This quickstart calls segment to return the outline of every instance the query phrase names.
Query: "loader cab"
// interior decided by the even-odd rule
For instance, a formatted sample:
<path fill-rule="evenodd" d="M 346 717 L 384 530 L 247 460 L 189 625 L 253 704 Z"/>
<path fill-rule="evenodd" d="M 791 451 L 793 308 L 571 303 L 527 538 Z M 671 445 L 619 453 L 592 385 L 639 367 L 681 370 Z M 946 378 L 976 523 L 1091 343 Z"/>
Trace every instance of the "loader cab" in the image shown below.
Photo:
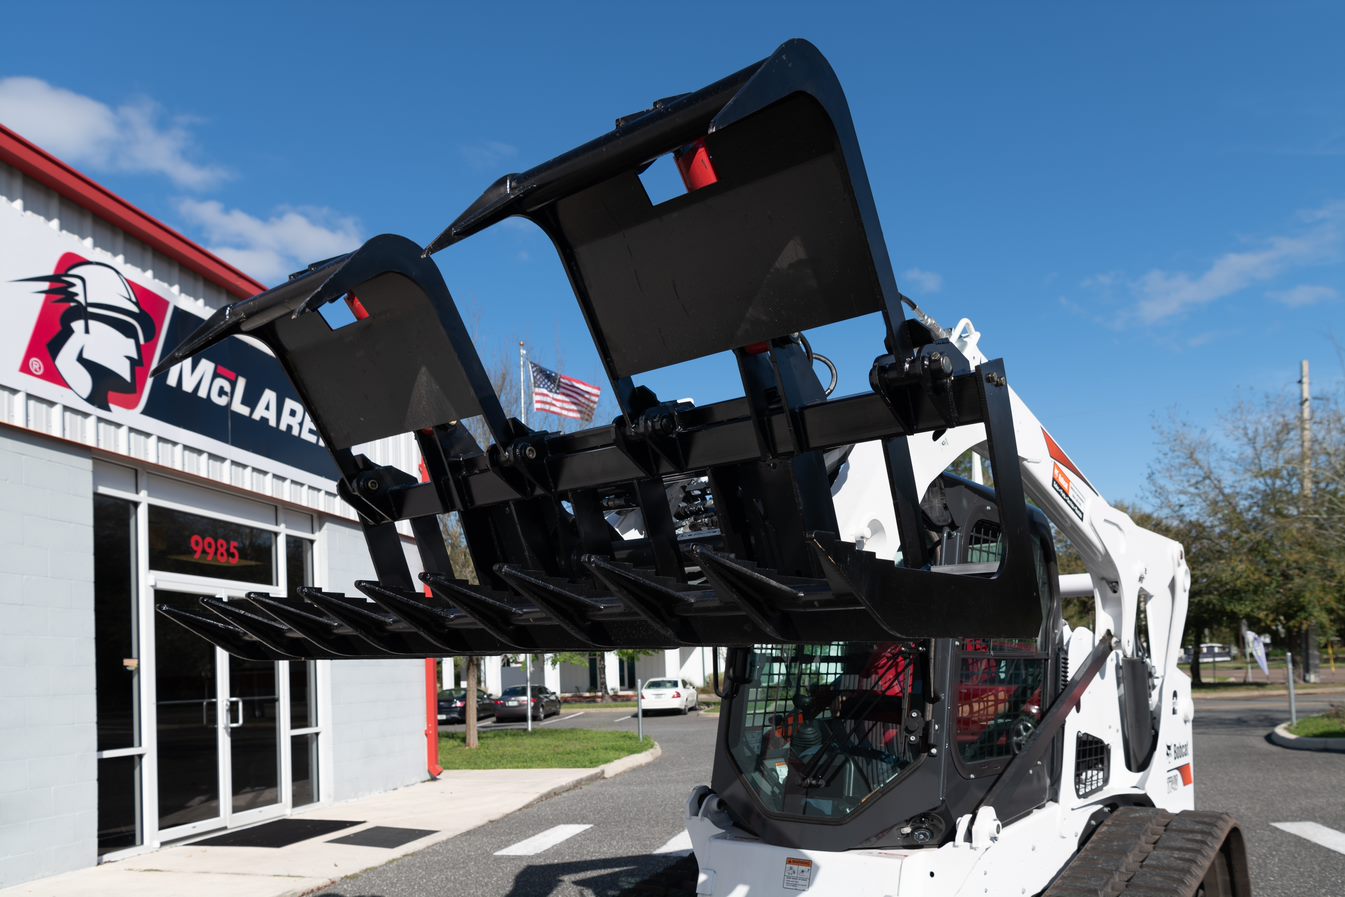
<path fill-rule="evenodd" d="M 1059 602 L 1053 544 L 1045 516 L 1032 509 L 1033 551 L 1044 603 L 1042 632 L 1037 639 L 962 638 L 753 646 L 731 650 L 712 786 L 739 827 L 775 845 L 831 850 L 936 846 L 950 839 L 956 819 L 971 810 L 1033 732 L 1059 687 Z M 936 531 L 936 564 L 997 564 L 1002 548 L 992 490 L 945 474 L 938 485 L 952 518 Z M 1033 775 L 996 810 L 1006 823 L 1048 800 L 1060 769 L 1058 747 L 1046 773 Z"/>

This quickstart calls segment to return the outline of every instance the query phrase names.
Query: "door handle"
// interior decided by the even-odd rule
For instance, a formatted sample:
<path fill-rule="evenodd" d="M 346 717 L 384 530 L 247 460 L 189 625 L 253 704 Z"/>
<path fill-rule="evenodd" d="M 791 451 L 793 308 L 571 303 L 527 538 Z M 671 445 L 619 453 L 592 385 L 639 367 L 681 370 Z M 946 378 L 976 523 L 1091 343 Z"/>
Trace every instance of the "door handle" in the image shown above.
<path fill-rule="evenodd" d="M 210 720 L 208 705 L 217 703 L 217 699 L 211 698 L 201 700 L 202 712 L 202 726 L 215 726 L 214 722 Z"/>
<path fill-rule="evenodd" d="M 241 727 L 244 723 L 243 702 L 241 697 L 231 697 L 228 699 L 230 706 L 230 713 L 229 711 L 230 720 L 227 727 L 231 729 Z M 236 722 L 232 721 L 234 702 L 237 702 L 238 718 Z"/>

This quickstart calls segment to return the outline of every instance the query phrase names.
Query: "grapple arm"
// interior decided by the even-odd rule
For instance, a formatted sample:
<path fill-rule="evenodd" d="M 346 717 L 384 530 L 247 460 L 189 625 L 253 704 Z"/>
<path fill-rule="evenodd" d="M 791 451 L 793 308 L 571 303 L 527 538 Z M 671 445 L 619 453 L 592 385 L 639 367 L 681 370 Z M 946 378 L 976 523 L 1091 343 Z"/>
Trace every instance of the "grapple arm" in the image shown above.
<path fill-rule="evenodd" d="M 807 42 L 791 41 L 766 60 L 701 90 L 618 120 L 615 131 L 523 174 L 500 179 L 425 251 L 404 237 L 378 236 L 353 253 L 314 265 L 273 290 L 222 310 L 160 365 L 161 371 L 219 339 L 244 334 L 266 343 L 283 363 L 341 469 L 338 491 L 360 515 L 378 580 L 355 584 L 369 601 L 309 588 L 287 597 L 252 595 L 247 603 L 206 601 L 200 614 L 165 608 L 179 622 L 234 653 L 259 657 L 413 656 L 965 636 L 1038 636 L 1046 602 L 1034 564 L 1004 367 L 998 360 L 972 366 L 948 340 L 916 321 L 905 320 L 844 95 L 825 59 Z M 621 413 L 611 424 L 569 434 L 539 432 L 506 417 L 429 251 L 454 243 L 513 214 L 537 221 L 555 243 L 617 399 Z M 1003 560 L 994 571 L 937 567 L 937 526 L 922 509 L 908 441 L 973 422 L 985 424 L 995 477 Z M 878 557 L 839 537 L 825 452 L 871 439 L 884 447 L 891 495 L 903 550 L 899 561 Z M 873 312 L 882 321 L 868 393 L 828 398 L 799 332 Z M 734 353 L 742 380 L 742 396 L 703 407 L 662 401 L 634 378 L 650 370 L 720 352 Z M 641 186 L 639 172 L 667 152 L 709 167 L 684 195 L 654 204 Z M 426 481 L 358 455 L 360 443 L 411 432 L 424 458 Z M 455 577 L 441 531 L 444 514 L 457 514 L 478 581 Z M 415 533 L 424 573 L 413 582 L 394 526 L 405 519 Z M 668 499 L 680 483 L 704 493 L 699 526 L 687 525 L 688 509 Z M 639 510 L 643 536 L 622 539 L 606 519 L 613 510 Z M 360 319 L 333 329 L 318 310 L 344 300 Z M 489 443 L 483 448 L 462 422 L 482 418 Z"/>

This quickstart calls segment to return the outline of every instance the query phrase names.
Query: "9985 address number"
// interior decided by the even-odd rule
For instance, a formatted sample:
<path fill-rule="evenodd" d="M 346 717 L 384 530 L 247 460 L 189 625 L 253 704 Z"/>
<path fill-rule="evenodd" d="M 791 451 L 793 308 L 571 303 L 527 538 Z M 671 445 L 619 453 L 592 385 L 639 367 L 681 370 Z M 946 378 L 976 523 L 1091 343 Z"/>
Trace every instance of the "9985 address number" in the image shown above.
<path fill-rule="evenodd" d="M 208 562 L 219 564 L 236 565 L 240 562 L 239 542 L 195 534 L 191 534 L 189 542 L 193 552 L 193 558 L 199 560 L 203 558 Z"/>

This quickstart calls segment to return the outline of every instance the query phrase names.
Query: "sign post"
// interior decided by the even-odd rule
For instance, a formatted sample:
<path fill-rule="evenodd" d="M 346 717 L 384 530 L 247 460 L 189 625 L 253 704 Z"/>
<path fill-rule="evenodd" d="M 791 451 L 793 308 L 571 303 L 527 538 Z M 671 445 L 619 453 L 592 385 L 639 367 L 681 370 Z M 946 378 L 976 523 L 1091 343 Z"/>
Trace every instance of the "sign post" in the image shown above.
<path fill-rule="evenodd" d="M 643 725 L 642 702 L 642 681 L 638 679 L 636 681 L 637 690 L 636 694 L 637 712 L 637 726 L 638 740 L 643 743 Z"/>
<path fill-rule="evenodd" d="M 1291 725 L 1296 725 L 1297 721 L 1296 702 L 1296 697 L 1294 679 L 1293 658 L 1292 653 L 1286 652 L 1287 677 L 1289 704 L 1290 705 Z"/>

